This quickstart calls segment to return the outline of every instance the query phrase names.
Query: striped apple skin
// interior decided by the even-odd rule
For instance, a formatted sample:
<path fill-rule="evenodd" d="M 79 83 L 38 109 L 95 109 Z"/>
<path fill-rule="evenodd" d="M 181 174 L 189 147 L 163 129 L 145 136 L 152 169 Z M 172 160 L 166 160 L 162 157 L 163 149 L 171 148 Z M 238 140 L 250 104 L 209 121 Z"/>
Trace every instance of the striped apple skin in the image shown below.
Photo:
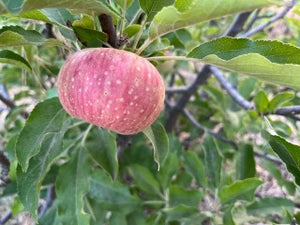
<path fill-rule="evenodd" d="M 137 133 L 143 130 L 153 123 L 159 115 L 164 105 L 165 89 L 163 81 L 161 76 L 155 67 L 147 60 L 133 53 L 121 50 L 109 48 L 91 48 L 78 51 L 69 57 L 61 69 L 58 76 L 58 95 L 61 103 L 64 108 L 71 116 L 118 133 L 127 135 Z"/>

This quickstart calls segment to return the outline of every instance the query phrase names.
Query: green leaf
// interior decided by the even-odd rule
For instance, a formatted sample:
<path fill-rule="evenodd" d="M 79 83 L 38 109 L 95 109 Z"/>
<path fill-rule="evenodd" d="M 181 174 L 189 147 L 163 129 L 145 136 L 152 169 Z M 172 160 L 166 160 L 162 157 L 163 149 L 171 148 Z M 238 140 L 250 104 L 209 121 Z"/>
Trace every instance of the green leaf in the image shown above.
<path fill-rule="evenodd" d="M 219 148 L 214 138 L 210 135 L 206 135 L 204 139 L 203 145 L 204 157 L 205 165 L 205 169 L 207 176 L 207 183 L 211 185 L 212 187 L 216 187 L 219 185 L 221 177 L 222 162 L 223 160 L 222 156 L 221 156 Z"/>
<path fill-rule="evenodd" d="M 56 192 L 58 204 L 58 209 L 57 216 L 55 224 L 66 225 L 72 224 L 73 225 L 89 225 L 89 215 L 83 211 L 84 205 L 84 195 L 88 192 L 89 188 L 89 184 L 88 180 L 91 172 L 91 168 L 88 162 L 87 154 L 84 148 L 78 147 L 77 149 L 73 149 L 71 158 L 69 162 L 60 167 L 59 173 L 57 177 L 56 184 Z"/>
<path fill-rule="evenodd" d="M 2 0 L 2 2 L 6 8 L 7 9 L 11 12 L 14 13 L 18 13 L 20 10 L 22 6 L 23 2 L 23 0 Z"/>
<path fill-rule="evenodd" d="M 273 214 L 281 215 L 284 213 L 284 209 L 286 209 L 291 213 L 293 213 L 294 208 L 294 204 L 291 200 L 284 198 L 275 197 L 271 197 L 269 198 L 263 198 L 247 206 L 247 213 L 254 216 L 258 216 L 275 215 Z"/>
<path fill-rule="evenodd" d="M 253 147 L 250 145 L 245 145 L 241 147 L 239 151 L 240 153 L 237 163 L 236 170 L 237 175 L 237 179 L 242 180 L 248 178 L 254 177 L 256 173 L 255 163 Z"/>
<path fill-rule="evenodd" d="M 298 89 L 300 88 L 300 58 L 298 57 L 300 53 L 300 49 L 294 46 L 277 41 L 261 40 L 253 40 L 242 38 L 236 38 L 225 37 L 207 42 L 193 49 L 187 56 L 187 57 L 200 59 L 201 61 L 218 66 L 222 68 L 252 76 L 269 82 L 284 85 Z"/>
<path fill-rule="evenodd" d="M 5 26 L 0 29 L 0 48 L 5 47 L 5 48 L 10 47 L 15 47 L 29 45 L 46 45 L 64 47 L 63 43 L 59 41 L 56 39 L 47 39 L 41 35 L 41 34 L 34 30 L 26 30 L 21 27 L 17 26 Z"/>
<path fill-rule="evenodd" d="M 98 203 L 104 209 L 112 211 L 121 212 L 127 214 L 140 207 L 140 201 L 136 196 L 131 195 L 127 187 L 116 181 L 112 181 L 102 170 L 98 170 L 93 172 L 89 182 L 90 186 L 89 197 Z"/>
<path fill-rule="evenodd" d="M 23 211 L 24 211 L 24 207 L 20 200 L 19 196 L 16 196 L 13 201 L 13 203 L 11 207 L 13 217 L 14 216 L 15 216 Z"/>
<path fill-rule="evenodd" d="M 154 159 L 158 166 L 158 171 L 160 168 L 160 164 L 164 163 L 164 161 L 166 158 L 168 154 L 169 150 L 169 140 L 166 132 L 162 124 L 158 122 L 156 122 L 150 126 L 143 131 L 143 132 L 148 138 L 151 142 L 153 146 L 154 150 Z"/>
<path fill-rule="evenodd" d="M 135 24 L 131 25 L 125 28 L 124 33 L 125 34 L 130 38 L 137 34 L 141 29 L 142 28 L 140 24 Z"/>
<path fill-rule="evenodd" d="M 1 2 L 0 0 L 0 14 L 3 14 L 7 12 L 7 10 L 3 4 L 2 0 Z"/>
<path fill-rule="evenodd" d="M 262 159 L 259 160 L 261 161 L 264 168 L 276 179 L 279 186 L 283 187 L 288 191 L 290 195 L 294 195 L 295 194 L 295 190 L 296 186 L 294 182 L 284 179 L 277 165 L 270 161 L 266 160 L 262 158 Z"/>
<path fill-rule="evenodd" d="M 32 69 L 28 61 L 21 56 L 9 50 L 4 50 L 0 51 L 0 63 L 9 63 L 14 64 L 23 68 L 27 70 L 31 70 Z"/>
<path fill-rule="evenodd" d="M 44 135 L 41 141 L 40 148 L 40 152 L 30 160 L 27 171 L 23 172 L 20 166 L 17 169 L 17 177 L 18 191 L 20 199 L 26 209 L 36 218 L 37 216 L 37 212 L 39 199 L 41 184 L 45 177 L 51 166 L 57 158 L 62 152 L 62 142 L 63 138 L 66 128 L 61 128 L 61 130 L 57 132 L 49 132 Z M 65 127 L 69 124 L 67 120 L 63 127 Z M 66 115 L 64 113 L 64 121 Z"/>
<path fill-rule="evenodd" d="M 127 225 L 126 217 L 127 216 L 121 213 L 115 212 L 113 212 L 111 217 L 109 219 L 109 224 L 112 225 Z"/>
<path fill-rule="evenodd" d="M 78 26 L 73 26 L 74 33 L 75 33 L 78 39 L 83 44 L 87 47 L 100 47 L 104 44 L 103 43 L 107 41 L 107 35 L 103 32 L 98 31 L 90 29 L 83 28 Z"/>
<path fill-rule="evenodd" d="M 106 170 L 111 176 L 113 179 L 117 179 L 118 170 L 117 147 L 116 141 L 116 137 L 108 131 L 106 129 L 102 129 L 97 127 L 94 127 L 90 132 L 88 138 L 86 139 L 85 146 L 87 150 L 91 156 L 98 164 L 100 166 Z"/>
<path fill-rule="evenodd" d="M 94 13 L 99 15 L 104 13 L 112 16 L 116 17 L 117 15 L 109 6 L 107 2 L 103 0 L 87 0 L 83 1 L 79 0 L 68 0 L 62 1 L 42 0 L 44 1 L 36 0 L 25 0 L 23 7 L 21 12 L 25 12 L 34 10 L 38 9 L 51 8 L 64 8 L 68 9 L 77 10 L 81 12 L 91 13 L 94 12 Z"/>
<path fill-rule="evenodd" d="M 18 17 L 36 20 L 43 21 L 49 23 L 55 24 L 63 27 L 70 30 L 72 29 L 67 26 L 67 21 L 73 22 L 74 19 L 72 14 L 71 14 L 69 10 L 61 8 L 46 8 L 48 9 L 35 10 L 27 12 L 22 13 L 18 15 Z"/>
<path fill-rule="evenodd" d="M 267 0 L 255 0 L 250 2 L 248 1 L 226 0 L 221 1 L 217 0 L 176 0 L 175 5 L 166 7 L 156 14 L 150 26 L 149 37 L 150 40 L 153 40 L 164 34 L 168 33 L 175 30 L 197 24 L 201 22 L 215 18 L 232 14 L 243 11 L 249 11 L 266 6 L 272 5 L 272 2 Z"/>
<path fill-rule="evenodd" d="M 148 16 L 147 19 L 148 21 L 152 21 L 153 17 L 164 7 L 171 5 L 174 3 L 174 0 L 151 0 L 153 1 L 145 0 L 139 0 L 140 5 L 143 10 L 147 15 Z"/>
<path fill-rule="evenodd" d="M 270 135 L 269 143 L 273 150 L 280 158 L 285 164 L 289 172 L 294 175 L 295 179 L 295 181 L 299 186 L 300 184 L 300 146 L 287 142 L 286 140 L 276 135 Z"/>
<path fill-rule="evenodd" d="M 125 4 L 125 0 L 116 0 L 117 4 L 123 8 L 124 4 Z M 132 4 L 133 0 L 126 0 L 126 8 L 127 8 Z"/>
<path fill-rule="evenodd" d="M 167 222 L 179 220 L 177 221 L 184 221 L 184 220 L 189 218 L 193 216 L 193 215 L 198 213 L 199 211 L 197 208 L 183 205 L 178 205 L 178 206 L 171 208 L 163 209 L 163 212 L 166 216 L 166 220 Z"/>
<path fill-rule="evenodd" d="M 160 189 L 159 184 L 152 174 L 148 169 L 148 168 L 135 164 L 137 165 L 132 165 L 128 168 L 129 170 L 129 172 L 133 179 L 137 187 L 138 187 L 145 192 L 151 194 L 155 194 L 159 196 L 161 196 L 162 195 Z"/>
<path fill-rule="evenodd" d="M 255 107 L 257 111 L 261 113 L 265 113 L 266 112 L 268 108 L 269 102 L 268 98 L 265 92 L 263 91 L 261 91 L 257 93 L 254 98 Z"/>
<path fill-rule="evenodd" d="M 158 173 L 158 179 L 164 191 L 165 190 L 166 190 L 171 182 L 171 180 L 173 176 L 177 171 L 179 168 L 179 161 L 177 156 L 176 153 L 169 153 L 164 163 L 161 167 L 161 169 Z"/>
<path fill-rule="evenodd" d="M 60 152 L 61 154 L 61 147 L 62 141 L 59 133 L 49 133 L 45 135 L 45 136 L 40 148 L 40 153 L 31 159 L 26 173 L 22 171 L 21 167 L 18 167 L 17 172 L 17 176 L 18 192 L 20 199 L 24 206 L 26 210 L 27 210 L 34 216 L 35 220 L 37 217 L 38 201 L 39 201 L 40 189 L 42 182 L 51 165 L 53 160 L 57 157 Z M 48 156 L 50 152 L 52 155 Z"/>
<path fill-rule="evenodd" d="M 79 20 L 75 20 L 72 24 L 72 26 L 73 26 L 89 29 L 95 29 L 94 21 L 93 21 L 92 17 L 86 16 L 81 16 L 83 17 Z"/>
<path fill-rule="evenodd" d="M 52 98 L 38 104 L 36 106 L 31 113 L 27 121 L 18 138 L 16 145 L 16 154 L 23 171 L 27 171 L 29 163 L 29 160 L 40 152 L 42 143 L 44 141 L 45 135 L 49 133 L 53 135 L 57 134 L 61 131 L 63 123 L 65 119 L 66 114 L 61 105 L 58 98 Z"/>
<path fill-rule="evenodd" d="M 47 211 L 46 214 L 43 215 L 39 220 L 39 224 L 42 225 L 53 225 L 55 221 L 57 214 L 57 201 L 55 201 L 52 205 Z"/>
<path fill-rule="evenodd" d="M 244 200 L 249 201 L 253 200 L 255 191 L 259 185 L 260 186 L 263 182 L 262 181 L 256 178 L 250 178 L 239 181 L 236 181 L 236 182 L 230 185 L 228 185 L 221 189 L 219 193 L 219 197 L 222 204 L 234 202 L 238 200 Z"/>
<path fill-rule="evenodd" d="M 203 192 L 202 194 L 199 190 L 187 190 L 179 186 L 174 186 L 171 186 L 169 190 L 169 199 L 170 207 L 174 207 L 181 204 L 188 206 L 192 206 L 197 207 L 199 204 L 203 196 Z"/>
<path fill-rule="evenodd" d="M 0 47 L 17 46 L 27 45 L 34 44 L 41 45 L 45 40 L 45 39 L 41 34 L 36 31 L 32 30 L 26 30 L 21 27 L 17 26 L 5 26 L 0 29 Z"/>
<path fill-rule="evenodd" d="M 156 40 L 153 42 L 145 49 L 144 54 L 148 55 L 152 55 L 153 53 L 158 52 L 164 51 L 169 49 L 173 47 L 170 44 L 170 43 L 169 39 L 165 38 L 160 39 Z"/>
<path fill-rule="evenodd" d="M 274 112 L 277 108 L 282 106 L 286 103 L 292 100 L 295 96 L 295 94 L 290 92 L 282 92 L 284 93 L 279 93 L 275 95 L 269 103 L 269 110 L 270 112 Z"/>
<path fill-rule="evenodd" d="M 185 167 L 186 167 L 188 172 L 196 179 L 197 185 L 201 186 L 202 187 L 206 187 L 207 185 L 207 183 L 205 175 L 205 169 L 203 164 L 201 160 L 200 160 L 195 152 L 187 151 L 184 156 L 185 156 L 185 162 L 186 160 Z"/>
<path fill-rule="evenodd" d="M 223 220 L 223 224 L 230 225 L 235 225 L 235 223 L 232 216 L 232 207 L 228 207 L 225 211 L 224 213 Z"/>

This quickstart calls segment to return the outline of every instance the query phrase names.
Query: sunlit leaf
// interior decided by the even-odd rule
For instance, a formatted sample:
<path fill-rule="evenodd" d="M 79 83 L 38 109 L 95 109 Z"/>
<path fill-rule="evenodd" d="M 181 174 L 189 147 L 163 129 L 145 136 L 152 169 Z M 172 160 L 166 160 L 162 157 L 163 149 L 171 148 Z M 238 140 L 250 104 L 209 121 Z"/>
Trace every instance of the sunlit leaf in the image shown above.
<path fill-rule="evenodd" d="M 60 133 L 66 114 L 61 105 L 58 98 L 52 98 L 38 104 L 34 109 L 27 120 L 26 123 L 19 136 L 16 145 L 16 154 L 23 171 L 26 171 L 28 168 L 29 160 L 40 152 L 42 143 L 44 140 L 47 134 L 55 135 L 55 133 Z"/>
<path fill-rule="evenodd" d="M 129 167 L 129 172 L 130 174 L 133 178 L 135 182 L 136 186 L 137 186 L 142 190 L 147 193 L 154 194 L 160 196 L 161 196 L 161 193 L 160 189 L 159 184 L 150 171 L 145 167 L 144 167 L 137 164 Z"/>
<path fill-rule="evenodd" d="M 225 37 L 207 42 L 193 49 L 186 57 L 195 58 L 207 63 L 211 64 L 233 71 L 258 78 L 266 81 L 272 83 L 284 85 L 297 89 L 300 89 L 300 58 L 298 57 L 300 53 L 300 49 L 294 46 L 277 41 L 265 40 L 253 40 L 242 38 L 234 38 Z"/>
<path fill-rule="evenodd" d="M 71 158 L 69 162 L 60 167 L 59 173 L 56 182 L 56 192 L 58 204 L 57 218 L 55 224 L 68 225 L 70 224 L 75 225 L 82 225 L 89 224 L 89 215 L 84 210 L 84 195 L 88 192 L 89 188 L 89 184 L 88 180 L 91 173 L 91 168 L 88 162 L 87 154 L 84 148 L 78 147 L 77 149 L 73 149 Z"/>
<path fill-rule="evenodd" d="M 117 148 L 116 141 L 116 137 L 108 131 L 107 130 L 96 127 L 91 130 L 91 131 L 85 143 L 85 146 L 87 150 L 94 160 L 103 168 L 110 174 L 113 179 L 116 179 L 118 172 Z"/>
<path fill-rule="evenodd" d="M 244 200 L 249 201 L 253 200 L 254 196 L 254 193 L 258 187 L 259 186 L 263 183 L 262 181 L 256 178 L 250 178 L 238 181 L 230 185 L 226 186 L 220 190 L 219 195 L 222 204 L 229 203 L 239 200 Z"/>
<path fill-rule="evenodd" d="M 9 50 L 3 50 L 1 51 L 0 52 L 0 63 L 7 63 L 14 64 L 23 68 L 27 70 L 31 70 L 31 67 L 29 63 L 26 59 L 19 55 Z"/>
<path fill-rule="evenodd" d="M 174 5 L 166 7 L 156 14 L 150 26 L 149 37 L 150 40 L 153 40 L 162 35 L 181 28 L 197 24 L 198 23 L 215 18 L 243 11 L 250 11 L 254 9 L 272 5 L 272 1 L 264 0 L 245 1 L 231 0 L 176 0 Z"/>
<path fill-rule="evenodd" d="M 247 207 L 247 213 L 255 216 L 259 216 L 274 215 L 274 214 L 281 215 L 284 213 L 284 209 L 286 209 L 291 213 L 292 213 L 294 208 L 294 204 L 291 200 L 284 198 L 274 197 L 270 197 L 272 198 L 263 198 L 259 200 L 256 201 L 248 206 Z"/>
<path fill-rule="evenodd" d="M 102 170 L 98 170 L 93 172 L 89 182 L 90 186 L 89 197 L 93 199 L 100 205 L 102 209 L 107 209 L 105 210 L 120 212 L 127 213 L 131 212 L 140 206 L 140 200 L 136 197 L 132 195 L 129 191 L 127 187 L 116 181 L 112 181 Z"/>
<path fill-rule="evenodd" d="M 273 150 L 280 158 L 285 164 L 289 172 L 294 175 L 295 179 L 295 181 L 299 186 L 300 184 L 300 146 L 291 143 L 287 141 L 281 137 L 276 135 L 270 135 L 269 143 L 271 146 Z"/>
<path fill-rule="evenodd" d="M 160 164 L 162 164 L 166 158 L 168 154 L 169 150 L 169 142 L 167 134 L 162 124 L 158 122 L 156 122 L 150 126 L 143 131 L 144 134 L 148 137 L 152 144 L 154 149 L 154 158 L 158 166 L 158 171 L 160 168 Z"/>

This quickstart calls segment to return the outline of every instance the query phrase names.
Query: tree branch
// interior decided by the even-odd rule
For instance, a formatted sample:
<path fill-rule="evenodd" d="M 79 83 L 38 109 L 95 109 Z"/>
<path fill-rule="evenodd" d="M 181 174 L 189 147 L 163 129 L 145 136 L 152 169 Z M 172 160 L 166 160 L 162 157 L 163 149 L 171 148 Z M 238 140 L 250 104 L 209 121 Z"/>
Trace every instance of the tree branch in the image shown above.
<path fill-rule="evenodd" d="M 188 87 L 166 87 L 166 93 L 169 94 L 180 93 L 184 93 L 188 91 Z"/>
<path fill-rule="evenodd" d="M 188 110 L 184 109 L 183 108 L 183 112 L 194 126 L 199 130 L 205 132 L 206 132 L 211 135 L 225 143 L 229 144 L 235 148 L 235 149 L 239 149 L 238 148 L 235 142 L 231 140 L 230 140 L 223 136 L 219 133 L 218 132 L 214 132 L 210 130 L 198 123 L 196 119 L 192 116 Z"/>
<path fill-rule="evenodd" d="M 98 16 L 103 32 L 105 32 L 108 36 L 108 43 L 114 48 L 119 48 L 117 36 L 116 31 L 116 29 L 113 23 L 112 17 L 106 14 L 102 14 Z"/>
<path fill-rule="evenodd" d="M 256 151 L 254 151 L 255 156 L 260 157 L 258 158 L 263 158 L 269 161 L 273 162 L 277 165 L 282 165 L 282 161 L 279 159 L 273 156 L 263 153 Z"/>
<path fill-rule="evenodd" d="M 2 169 L 1 171 L 0 178 L 0 180 L 5 184 L 0 184 L 0 186 L 8 184 L 9 182 L 8 174 L 9 174 L 10 163 L 8 159 L 5 155 L 3 151 L 0 150 L 0 165 Z"/>
<path fill-rule="evenodd" d="M 243 27 L 246 22 L 251 14 L 253 12 L 243 12 L 245 13 L 241 13 L 236 16 L 233 22 L 229 27 L 226 32 L 225 32 L 223 36 L 229 36 L 233 37 L 235 36 L 243 30 Z"/>
<path fill-rule="evenodd" d="M 8 223 L 8 220 L 12 218 L 12 212 L 10 211 L 5 214 L 4 215 L 1 219 L 0 217 L 0 225 L 4 225 L 7 221 Z"/>
<path fill-rule="evenodd" d="M 0 94 L 0 100 L 8 107 L 12 109 L 16 107 L 16 104 L 15 106 L 14 102 L 7 98 L 1 93 Z"/>
<path fill-rule="evenodd" d="M 47 211 L 52 205 L 55 199 L 55 189 L 54 185 L 52 185 L 47 189 L 46 202 L 42 205 L 41 205 L 39 209 L 38 218 L 41 218 Z"/>
<path fill-rule="evenodd" d="M 166 130 L 169 131 L 173 130 L 174 128 L 180 113 L 182 110 L 186 105 L 190 99 L 192 95 L 196 92 L 199 86 L 205 83 L 210 76 L 211 74 L 210 66 L 206 64 L 198 74 L 197 78 L 195 80 L 182 95 L 177 102 L 175 106 L 170 109 L 167 121 L 166 122 Z M 232 24 L 223 35 L 230 35 L 232 36 L 237 34 L 242 30 L 243 26 L 245 23 L 250 14 L 250 12 L 246 12 L 238 15 Z"/>
<path fill-rule="evenodd" d="M 225 89 L 235 102 L 239 104 L 242 108 L 249 110 L 254 108 L 253 105 L 242 96 L 240 94 L 233 86 L 230 82 L 227 81 L 220 70 L 216 67 L 211 66 L 210 68 L 214 75 L 218 80 L 224 89 Z"/>
<path fill-rule="evenodd" d="M 277 14 L 268 21 L 265 23 L 260 25 L 245 33 L 240 36 L 241 37 L 248 37 L 263 30 L 270 25 L 278 20 L 279 20 L 285 16 L 294 6 L 296 4 L 296 0 L 291 0 L 281 12 Z"/>
<path fill-rule="evenodd" d="M 166 122 L 166 130 L 169 131 L 173 130 L 178 119 L 179 115 L 188 102 L 191 96 L 196 92 L 199 85 L 204 84 L 209 77 L 210 75 L 210 70 L 208 65 L 205 65 L 199 73 L 196 79 L 195 80 L 182 95 L 174 107 L 170 109 L 168 118 Z"/>

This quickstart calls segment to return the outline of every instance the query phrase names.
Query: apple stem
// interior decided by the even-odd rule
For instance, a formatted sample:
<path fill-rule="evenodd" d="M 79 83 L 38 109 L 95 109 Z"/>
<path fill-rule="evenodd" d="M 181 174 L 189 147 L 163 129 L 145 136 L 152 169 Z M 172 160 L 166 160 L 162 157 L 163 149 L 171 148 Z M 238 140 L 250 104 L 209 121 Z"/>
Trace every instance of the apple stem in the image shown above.
<path fill-rule="evenodd" d="M 120 28 L 119 37 L 121 37 L 123 32 L 124 25 L 124 21 L 126 20 L 125 16 L 126 17 L 127 0 L 124 0 L 124 2 L 122 10 L 122 17 L 120 23 Z"/>
<path fill-rule="evenodd" d="M 145 15 L 141 24 L 141 28 L 138 34 L 137 35 L 137 36 L 131 49 L 133 51 L 137 48 L 138 42 L 139 42 L 141 37 L 143 33 L 144 28 L 146 24 L 147 19 L 147 15 Z"/>
<path fill-rule="evenodd" d="M 152 42 L 154 40 L 147 39 L 143 44 L 137 51 L 136 54 L 140 55 Z"/>
<path fill-rule="evenodd" d="M 156 56 L 154 57 L 147 57 L 146 59 L 149 61 L 165 60 L 170 60 L 185 61 L 199 62 L 201 60 L 193 58 L 188 58 L 185 56 Z"/>
<path fill-rule="evenodd" d="M 85 132 L 81 142 L 81 146 L 84 146 L 86 139 L 89 133 L 93 126 L 93 124 L 90 124 Z"/>

